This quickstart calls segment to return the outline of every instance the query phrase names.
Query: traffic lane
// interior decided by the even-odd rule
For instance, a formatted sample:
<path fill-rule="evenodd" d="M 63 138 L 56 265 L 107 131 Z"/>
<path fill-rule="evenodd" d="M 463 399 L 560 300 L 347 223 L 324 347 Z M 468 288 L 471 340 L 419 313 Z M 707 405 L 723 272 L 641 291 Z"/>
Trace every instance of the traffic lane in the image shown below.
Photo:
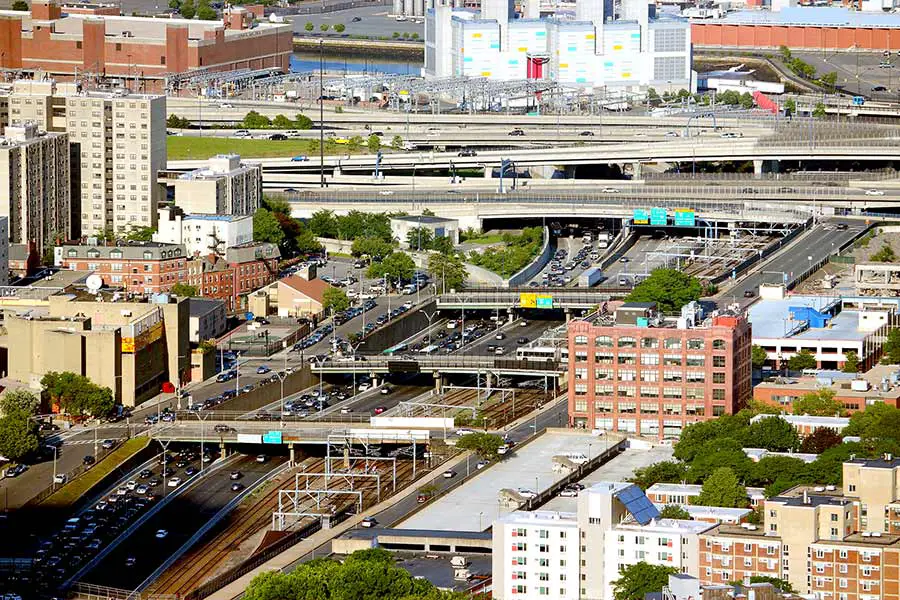
<path fill-rule="evenodd" d="M 632 274 L 637 273 L 641 274 L 648 272 L 647 253 L 657 251 L 666 245 L 668 241 L 661 239 L 653 239 L 642 235 L 631 248 L 621 257 L 629 259 L 623 263 L 621 258 L 609 266 L 605 274 L 608 278 L 610 282 L 620 274 Z M 649 270 L 653 270 L 651 266 Z"/>
<path fill-rule="evenodd" d="M 401 402 L 410 400 L 429 391 L 431 387 L 421 385 L 401 384 L 396 384 L 387 383 L 391 390 L 388 394 L 382 394 L 380 389 L 373 394 L 363 396 L 354 401 L 348 401 L 347 407 L 352 408 L 352 414 L 364 415 L 369 414 L 373 414 L 374 409 L 378 407 L 383 407 L 388 410 L 396 406 Z"/>
<path fill-rule="evenodd" d="M 237 492 L 231 492 L 232 481 L 228 474 L 235 469 L 244 475 L 239 481 L 250 484 L 285 462 L 286 458 L 269 459 L 266 463 L 257 463 L 254 457 L 244 456 L 193 486 L 152 517 L 82 579 L 87 582 L 125 589 L 134 589 L 179 548 L 211 517 L 236 496 Z M 164 539 L 156 539 L 156 532 L 161 529 L 169 533 Z M 130 556 L 136 559 L 134 566 L 126 567 L 126 561 Z"/>
<path fill-rule="evenodd" d="M 465 354 L 476 356 L 498 356 L 506 358 L 514 357 L 516 349 L 520 346 L 518 339 L 524 337 L 530 342 L 540 337 L 541 333 L 565 323 L 561 320 L 527 320 L 527 325 L 522 326 L 523 319 L 519 319 L 499 330 L 492 330 L 469 347 L 465 347 Z M 489 345 L 504 347 L 504 352 L 501 356 L 486 350 Z M 504 339 L 500 340 L 495 339 L 498 333 L 504 334 Z M 457 351 L 457 354 L 462 354 L 462 351 Z"/>

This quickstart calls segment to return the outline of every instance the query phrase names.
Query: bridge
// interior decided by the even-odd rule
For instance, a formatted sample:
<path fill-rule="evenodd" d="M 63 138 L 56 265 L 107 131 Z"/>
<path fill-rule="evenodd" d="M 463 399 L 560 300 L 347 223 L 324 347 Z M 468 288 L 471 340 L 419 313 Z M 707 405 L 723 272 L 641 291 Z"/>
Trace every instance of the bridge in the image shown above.
<path fill-rule="evenodd" d="M 399 444 L 426 443 L 432 436 L 432 429 L 420 426 L 414 429 L 375 427 L 366 422 L 353 423 L 351 427 L 346 424 L 324 423 L 312 421 L 269 421 L 265 422 L 216 419 L 216 413 L 206 413 L 207 421 L 193 420 L 182 420 L 171 423 L 163 423 L 151 426 L 147 433 L 151 438 L 165 442 L 184 442 L 226 445 L 243 444 L 281 446 L 292 446 L 296 444 L 314 444 L 357 443 Z M 217 432 L 215 425 L 221 426 Z M 434 427 L 439 430 L 444 428 Z"/>
<path fill-rule="evenodd" d="M 437 309 L 458 310 L 511 310 L 515 308 L 551 309 L 559 309 L 567 311 L 571 309 L 588 309 L 609 300 L 623 298 L 631 292 L 631 287 L 606 286 L 602 287 L 597 286 L 589 289 L 549 287 L 499 288 L 468 289 L 461 293 L 444 293 L 436 296 Z"/>
<path fill-rule="evenodd" d="M 549 376 L 557 377 L 564 372 L 563 365 L 556 360 L 519 360 L 514 358 L 488 357 L 470 357 L 454 355 L 442 356 L 425 356 L 410 358 L 372 358 L 354 361 L 314 363 L 311 368 L 313 373 L 326 374 L 346 374 L 373 375 L 395 373 L 432 373 L 436 376 L 443 374 L 459 374 L 492 373 L 498 375 L 514 375 L 538 377 Z"/>

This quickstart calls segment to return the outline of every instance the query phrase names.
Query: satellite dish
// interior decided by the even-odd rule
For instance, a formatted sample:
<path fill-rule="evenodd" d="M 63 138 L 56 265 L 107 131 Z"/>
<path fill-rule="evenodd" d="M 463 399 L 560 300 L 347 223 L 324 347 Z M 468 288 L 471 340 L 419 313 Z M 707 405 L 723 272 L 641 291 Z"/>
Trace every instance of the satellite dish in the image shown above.
<path fill-rule="evenodd" d="M 102 278 L 98 274 L 93 274 L 88 276 L 86 280 L 86 284 L 89 291 L 96 294 L 101 288 L 103 284 Z"/>

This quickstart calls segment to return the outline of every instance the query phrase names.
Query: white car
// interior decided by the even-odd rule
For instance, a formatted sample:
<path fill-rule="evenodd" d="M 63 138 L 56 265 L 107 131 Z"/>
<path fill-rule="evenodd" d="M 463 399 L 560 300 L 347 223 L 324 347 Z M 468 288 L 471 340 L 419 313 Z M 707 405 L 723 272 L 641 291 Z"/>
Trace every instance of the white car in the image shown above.
<path fill-rule="evenodd" d="M 54 476 L 53 481 L 56 484 L 65 484 L 67 480 L 67 475 L 65 474 L 58 474 Z"/>
<path fill-rule="evenodd" d="M 344 407 L 340 409 L 340 414 L 345 415 L 347 415 L 353 412 L 353 409 L 350 407 Z"/>
<path fill-rule="evenodd" d="M 394 194 L 394 191 L 390 190 L 381 190 L 383 191 L 379 191 L 379 194 L 383 196 L 389 196 Z"/>
<path fill-rule="evenodd" d="M 876 189 L 868 189 L 864 192 L 866 196 L 882 196 L 884 195 L 884 191 Z"/>
<path fill-rule="evenodd" d="M 360 523 L 361 527 L 367 528 L 371 528 L 377 525 L 377 520 L 373 517 L 366 517 Z"/>
<path fill-rule="evenodd" d="M 456 473 L 456 472 L 452 470 L 448 470 L 443 472 L 443 478 L 445 478 L 449 479 L 455 477 Z"/>
<path fill-rule="evenodd" d="M 566 487 L 558 493 L 560 497 L 577 497 L 579 493 L 578 489 Z"/>
<path fill-rule="evenodd" d="M 137 482 L 132 480 L 133 481 L 128 481 L 126 484 L 126 488 L 131 491 L 136 490 L 134 489 L 138 486 Z"/>
<path fill-rule="evenodd" d="M 168 535 L 168 531 L 164 529 L 160 529 L 156 531 L 155 537 L 158 539 L 163 539 L 167 537 Z"/>
<path fill-rule="evenodd" d="M 367 382 L 364 382 L 359 384 L 358 389 L 359 392 L 363 392 L 368 390 L 371 386 L 371 384 Z"/>
<path fill-rule="evenodd" d="M 620 191 L 619 189 L 611 187 L 604 187 L 606 188 L 602 188 L 601 192 L 604 193 L 619 193 Z"/>
<path fill-rule="evenodd" d="M 182 479 L 179 477 L 174 477 L 170 479 L 169 478 L 167 486 L 171 487 L 175 487 L 179 486 L 182 482 Z"/>
<path fill-rule="evenodd" d="M 518 488 L 517 490 L 518 494 L 527 499 L 532 499 L 537 497 L 537 493 L 529 489 L 525 488 Z"/>
<path fill-rule="evenodd" d="M 474 433 L 474 431 L 473 430 L 461 428 L 461 429 L 456 430 L 455 434 L 458 436 L 462 436 Z"/>

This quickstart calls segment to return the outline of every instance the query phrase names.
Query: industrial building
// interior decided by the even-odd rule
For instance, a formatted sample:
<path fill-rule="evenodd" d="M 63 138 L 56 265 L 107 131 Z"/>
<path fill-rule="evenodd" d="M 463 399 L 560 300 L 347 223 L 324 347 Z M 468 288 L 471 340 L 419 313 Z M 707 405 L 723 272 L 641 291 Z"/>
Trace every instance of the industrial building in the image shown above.
<path fill-rule="evenodd" d="M 427 11 L 425 23 L 425 57 L 424 76 L 430 78 L 470 76 L 506 80 L 554 80 L 561 84 L 589 88 L 603 88 L 607 91 L 636 92 L 651 86 L 661 91 L 693 88 L 691 65 L 691 33 L 688 21 L 679 17 L 657 14 L 655 9 L 643 0 L 624 0 L 618 19 L 609 0 L 593 0 L 577 3 L 574 21 L 559 17 L 541 18 L 538 0 L 524 1 L 522 18 L 517 18 L 512 0 L 486 0 L 479 11 L 440 4 Z"/>

